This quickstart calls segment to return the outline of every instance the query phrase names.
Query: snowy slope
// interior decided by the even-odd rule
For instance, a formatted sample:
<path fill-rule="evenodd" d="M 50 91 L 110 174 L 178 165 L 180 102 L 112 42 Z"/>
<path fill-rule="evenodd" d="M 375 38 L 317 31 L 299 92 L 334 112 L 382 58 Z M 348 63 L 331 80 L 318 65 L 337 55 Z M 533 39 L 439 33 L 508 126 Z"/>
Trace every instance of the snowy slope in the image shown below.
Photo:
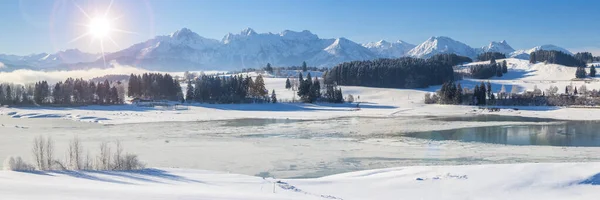
<path fill-rule="evenodd" d="M 449 54 L 453 53 L 459 55 L 473 58 L 477 56 L 478 52 L 471 47 L 463 43 L 444 36 L 440 36 L 438 37 L 432 37 L 427 40 L 409 51 L 407 54 L 408 56 L 420 58 L 428 58 L 434 55 L 439 54 Z"/>
<path fill-rule="evenodd" d="M 46 200 L 51 199 L 79 199 L 83 200 L 104 199 L 224 199 L 322 199 L 351 200 L 376 199 L 380 200 L 395 199 L 470 199 L 596 199 L 600 195 L 598 171 L 600 163 L 574 163 L 552 164 L 475 165 L 465 166 L 401 167 L 353 172 L 312 179 L 275 179 L 200 170 L 166 169 L 150 169 L 133 172 L 73 172 L 28 173 L 5 171 L 0 172 L 0 196 L 6 199 Z"/>
<path fill-rule="evenodd" d="M 416 47 L 416 45 L 405 42 L 401 40 L 399 40 L 395 42 L 390 42 L 383 40 L 381 40 L 377 42 L 371 42 L 361 45 L 372 51 L 372 52 L 380 57 L 391 58 L 397 58 L 402 57 L 409 51 L 415 47 Z"/>

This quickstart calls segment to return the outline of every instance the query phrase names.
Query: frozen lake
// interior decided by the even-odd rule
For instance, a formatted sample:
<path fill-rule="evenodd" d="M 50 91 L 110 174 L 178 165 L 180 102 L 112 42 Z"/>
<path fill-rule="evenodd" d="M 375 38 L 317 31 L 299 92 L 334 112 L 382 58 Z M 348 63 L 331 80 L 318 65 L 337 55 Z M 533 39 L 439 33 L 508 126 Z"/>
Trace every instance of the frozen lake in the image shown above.
<path fill-rule="evenodd" d="M 466 142 L 477 142 L 512 145 L 535 145 L 558 146 L 585 147 L 600 147 L 600 121 L 561 121 L 549 119 L 531 118 L 508 116 L 475 116 L 473 117 L 456 117 L 440 119 L 438 120 L 455 122 L 466 121 L 504 121 L 508 120 L 517 121 L 544 122 L 553 122 L 547 123 L 524 125 L 506 125 L 482 127 L 472 127 L 446 130 L 418 132 L 405 134 L 401 135 L 412 137 L 431 140 L 454 140 Z"/>
<path fill-rule="evenodd" d="M 101 142 L 122 141 L 126 151 L 137 153 L 148 166 L 204 169 L 279 178 L 302 177 L 317 177 L 351 171 L 402 166 L 427 165 L 454 165 L 495 163 L 599 161 L 596 147 L 568 148 L 546 146 L 524 146 L 489 144 L 484 142 L 507 144 L 530 144 L 518 142 L 528 141 L 541 145 L 544 140 L 550 144 L 561 144 L 570 137 L 540 137 L 562 130 L 569 135 L 583 135 L 578 139 L 571 140 L 578 144 L 599 143 L 594 134 L 579 133 L 586 130 L 598 130 L 592 122 L 576 130 L 572 129 L 574 122 L 561 123 L 545 119 L 498 117 L 471 119 L 453 118 L 439 119 L 431 117 L 344 117 L 321 120 L 261 119 L 241 119 L 181 122 L 161 122 L 108 125 L 51 118 L 36 119 L 28 118 L 17 119 L 0 115 L 0 134 L 0 157 L 4 158 L 10 155 L 19 155 L 31 161 L 31 144 L 34 137 L 40 135 L 50 136 L 55 142 L 57 157 L 63 156 L 69 140 L 76 136 L 81 140 L 86 150 L 94 153 Z M 443 135 L 450 132 L 449 140 L 439 141 L 436 134 Z M 414 133 L 425 128 L 446 130 Z M 538 135 L 539 139 L 531 140 L 532 135 Z M 460 128 L 464 127 L 488 126 L 477 128 Z M 524 126 L 523 122 L 536 124 Z"/>

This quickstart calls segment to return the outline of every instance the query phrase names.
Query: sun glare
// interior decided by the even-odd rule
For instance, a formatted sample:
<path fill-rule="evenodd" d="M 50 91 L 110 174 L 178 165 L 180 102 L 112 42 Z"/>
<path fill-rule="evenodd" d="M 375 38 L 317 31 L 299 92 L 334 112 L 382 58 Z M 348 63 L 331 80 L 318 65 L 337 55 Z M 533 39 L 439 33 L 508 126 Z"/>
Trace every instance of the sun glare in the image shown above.
<path fill-rule="evenodd" d="M 108 36 L 111 30 L 111 25 L 110 23 L 106 18 L 102 17 L 95 17 L 90 21 L 89 28 L 89 33 L 94 37 L 98 39 L 102 39 Z"/>
<path fill-rule="evenodd" d="M 85 37 L 91 37 L 90 45 L 95 41 L 98 41 L 100 44 L 100 48 L 104 62 L 105 67 L 106 65 L 106 60 L 104 54 L 105 54 L 104 45 L 105 41 L 109 41 L 115 45 L 115 46 L 119 46 L 112 37 L 111 34 L 115 32 L 134 34 L 134 32 L 132 32 L 116 28 L 113 23 L 121 17 L 113 18 L 109 18 L 110 10 L 114 0 L 111 0 L 109 4 L 104 13 L 96 16 L 92 17 L 83 9 L 79 5 L 75 4 L 75 5 L 88 20 L 89 20 L 87 24 L 77 24 L 87 28 L 87 32 L 77 37 L 69 42 L 74 42 L 79 40 Z"/>

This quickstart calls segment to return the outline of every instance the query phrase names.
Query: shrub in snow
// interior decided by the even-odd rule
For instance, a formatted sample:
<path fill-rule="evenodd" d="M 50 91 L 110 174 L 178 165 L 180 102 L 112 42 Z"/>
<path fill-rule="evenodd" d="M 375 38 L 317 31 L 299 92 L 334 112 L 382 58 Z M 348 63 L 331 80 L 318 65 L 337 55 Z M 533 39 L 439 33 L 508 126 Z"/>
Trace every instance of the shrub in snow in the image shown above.
<path fill-rule="evenodd" d="M 24 161 L 23 161 L 21 157 L 13 157 L 11 156 L 5 159 L 3 164 L 4 170 L 19 171 L 30 171 L 35 170 L 35 167 L 34 166 L 29 164 Z"/>
<path fill-rule="evenodd" d="M 350 103 L 353 103 L 354 102 L 354 98 L 353 95 L 349 94 L 347 97 L 347 100 L 346 101 Z"/>

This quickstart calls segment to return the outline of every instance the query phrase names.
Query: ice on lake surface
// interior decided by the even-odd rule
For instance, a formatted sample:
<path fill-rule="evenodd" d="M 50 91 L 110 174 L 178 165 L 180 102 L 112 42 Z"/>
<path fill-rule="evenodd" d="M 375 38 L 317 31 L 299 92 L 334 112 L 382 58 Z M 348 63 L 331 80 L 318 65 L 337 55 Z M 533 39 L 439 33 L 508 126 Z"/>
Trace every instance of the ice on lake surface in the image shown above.
<path fill-rule="evenodd" d="M 460 131 L 463 126 L 482 126 L 483 122 L 488 127 L 470 129 L 464 135 L 474 134 L 481 130 L 486 131 L 487 138 L 504 138 L 508 141 L 524 141 L 533 137 L 524 133 L 529 130 L 537 135 L 536 144 L 547 142 L 553 144 L 562 139 L 576 141 L 580 144 L 597 141 L 591 131 L 596 130 L 594 123 L 558 122 L 550 120 L 532 121 L 522 124 L 527 119 L 519 118 L 493 117 L 484 122 L 472 119 L 472 123 L 453 119 L 442 119 L 427 117 L 344 117 L 321 120 L 261 119 L 242 119 L 180 122 L 161 122 L 105 125 L 101 124 L 49 118 L 43 119 L 17 119 L 6 117 L 1 120 L 5 126 L 0 127 L 3 139 L 0 143 L 0 158 L 18 154 L 30 160 L 31 142 L 36 135 L 50 135 L 55 142 L 57 155 L 64 155 L 69 140 L 76 136 L 81 140 L 86 150 L 93 154 L 102 142 L 122 141 L 126 151 L 136 153 L 148 166 L 204 169 L 279 178 L 300 177 L 318 177 L 352 171 L 402 166 L 537 162 L 567 162 L 590 161 L 596 158 L 594 149 L 580 148 L 556 151 L 561 147 L 543 146 L 524 146 L 485 144 L 486 140 L 465 143 L 451 140 L 447 141 L 414 138 L 414 132 L 424 128 Z M 550 140 L 542 135 L 556 132 Z M 522 151 L 536 151 L 535 155 L 526 155 Z M 562 129 L 568 136 L 560 136 Z M 426 132 L 418 134 L 430 134 L 435 132 Z M 588 129 L 590 134 L 584 133 Z"/>

